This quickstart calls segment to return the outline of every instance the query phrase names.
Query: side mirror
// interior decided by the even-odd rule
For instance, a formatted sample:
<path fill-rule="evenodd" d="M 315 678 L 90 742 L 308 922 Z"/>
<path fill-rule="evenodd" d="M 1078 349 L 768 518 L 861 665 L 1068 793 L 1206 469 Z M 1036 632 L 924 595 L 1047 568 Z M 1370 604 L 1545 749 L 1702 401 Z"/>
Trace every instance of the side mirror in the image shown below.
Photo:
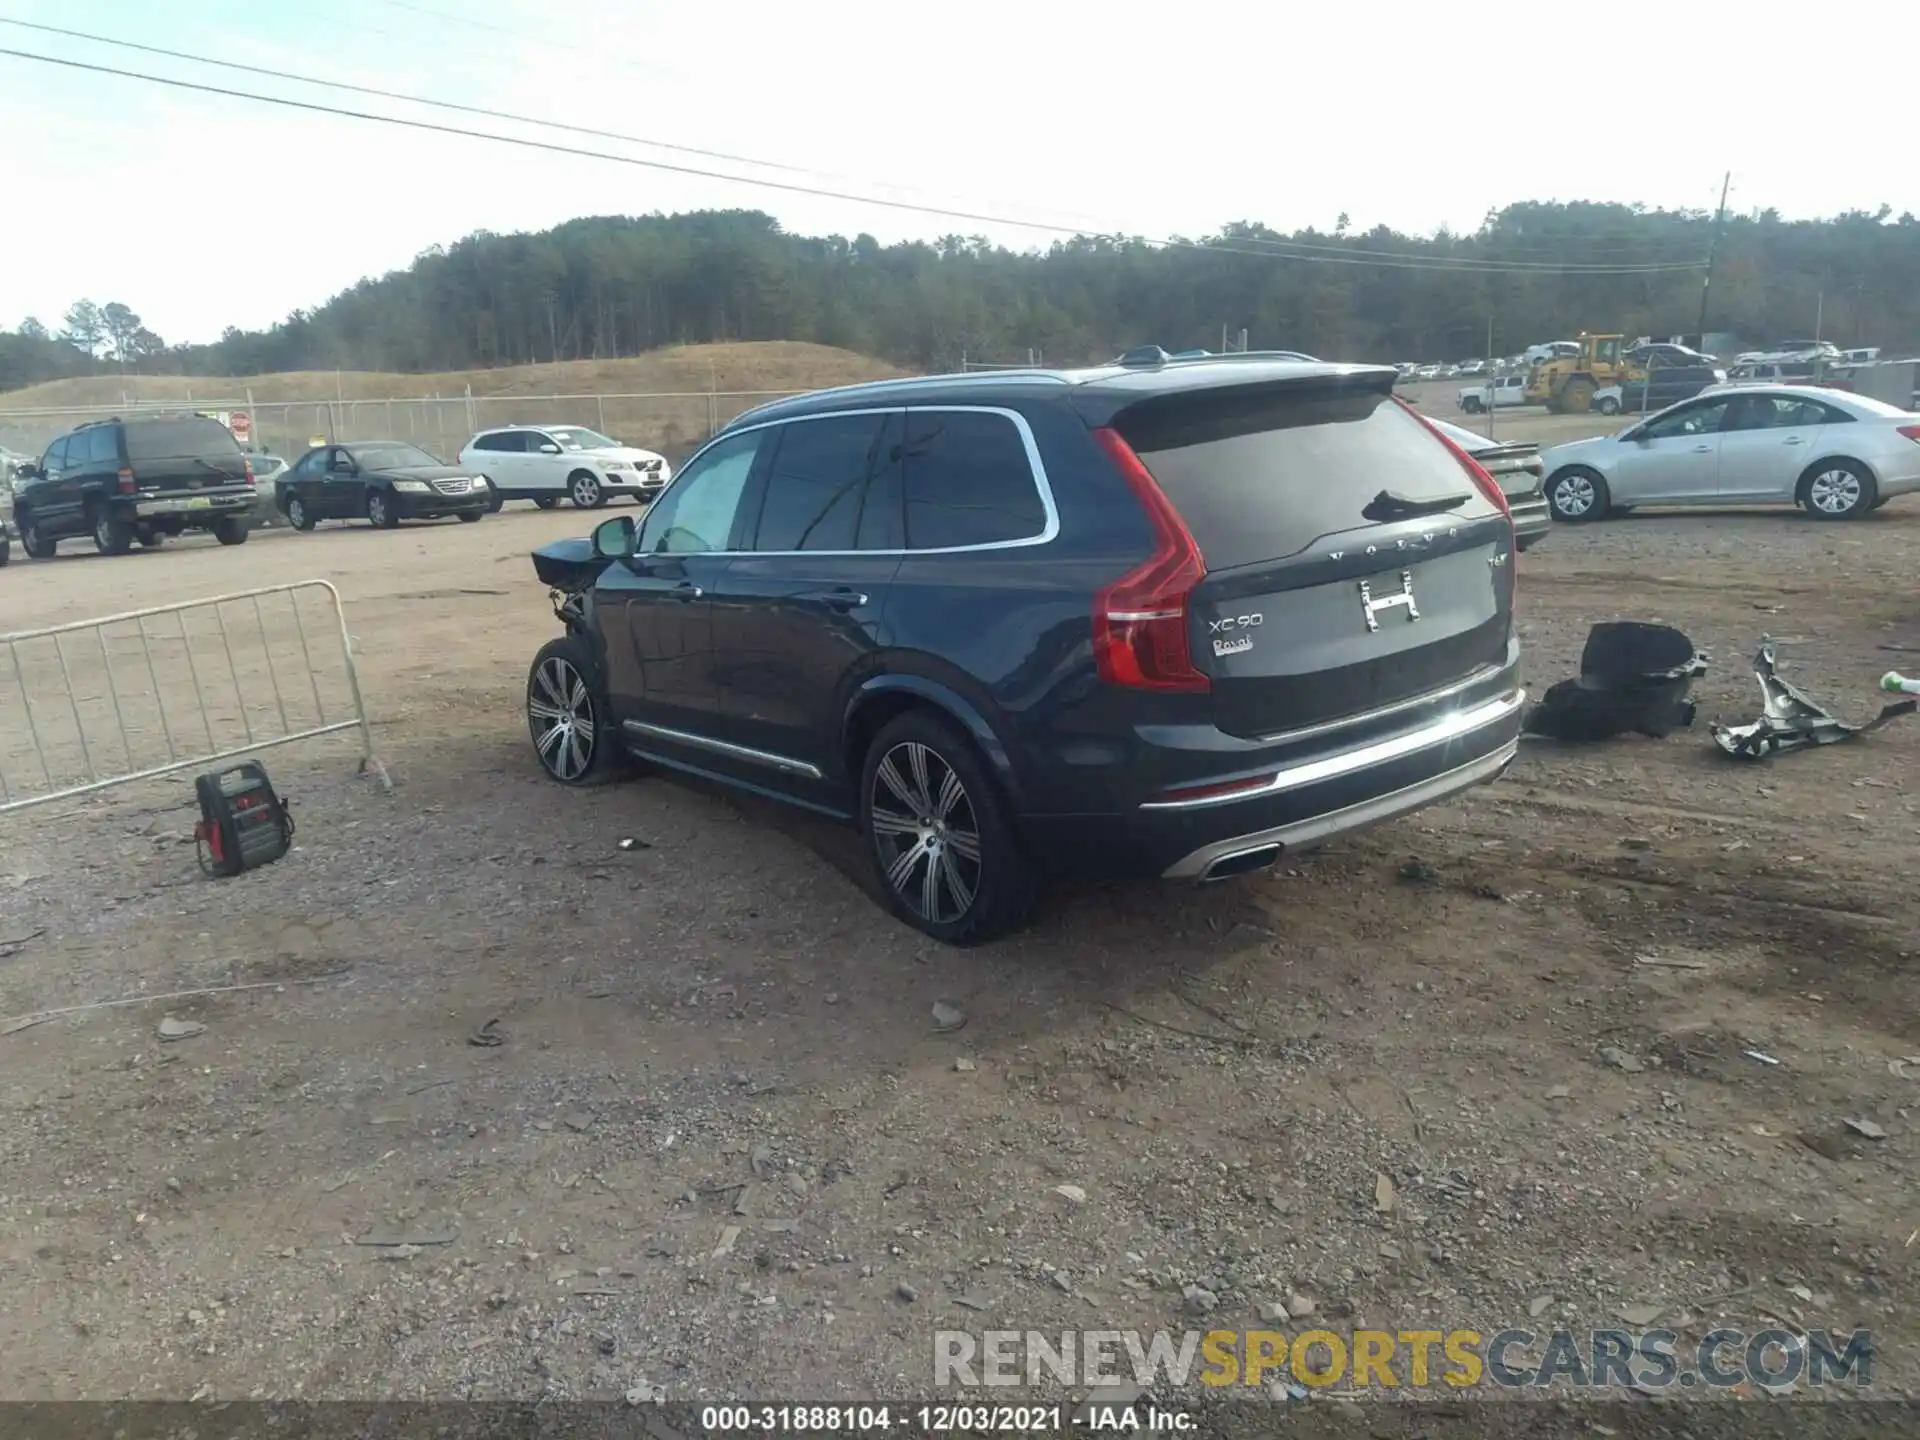
<path fill-rule="evenodd" d="M 33 462 L 24 462 L 14 465 L 13 474 L 20 479 L 31 479 L 36 477 L 38 473 L 37 465 Z"/>
<path fill-rule="evenodd" d="M 595 554 L 601 558 L 610 560 L 625 559 L 633 553 L 636 534 L 634 522 L 630 516 L 622 515 L 605 521 L 596 526 L 592 534 L 592 541 Z"/>
<path fill-rule="evenodd" d="M 557 455 L 562 453 L 560 445 L 549 442 L 542 444 L 539 448 L 539 453 L 550 455 Z"/>

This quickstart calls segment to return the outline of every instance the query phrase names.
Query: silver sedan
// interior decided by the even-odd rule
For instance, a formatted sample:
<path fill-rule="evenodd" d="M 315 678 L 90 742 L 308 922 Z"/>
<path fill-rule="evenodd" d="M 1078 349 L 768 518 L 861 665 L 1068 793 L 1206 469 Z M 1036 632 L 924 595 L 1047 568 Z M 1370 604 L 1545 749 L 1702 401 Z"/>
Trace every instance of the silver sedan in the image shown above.
<path fill-rule="evenodd" d="M 1555 519 L 1572 524 L 1592 520 L 1639 505 L 1702 505 L 1797 504 L 1818 519 L 1860 518 L 1894 496 L 1920 491 L 1920 415 L 1866 397 L 1823 387 L 1788 385 L 1715 387 L 1614 434 L 1552 447 L 1543 457 L 1549 506 Z"/>

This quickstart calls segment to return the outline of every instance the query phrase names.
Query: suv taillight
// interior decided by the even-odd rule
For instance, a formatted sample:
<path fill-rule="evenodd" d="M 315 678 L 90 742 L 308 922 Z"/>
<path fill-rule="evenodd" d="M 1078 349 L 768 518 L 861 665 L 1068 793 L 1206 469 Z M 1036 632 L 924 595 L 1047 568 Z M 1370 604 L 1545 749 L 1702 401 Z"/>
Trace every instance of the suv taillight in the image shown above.
<path fill-rule="evenodd" d="M 1426 428 L 1448 451 L 1467 473 L 1481 493 L 1511 522 L 1511 510 L 1503 490 L 1489 472 L 1469 453 L 1410 404 L 1396 396 L 1395 401 Z"/>
<path fill-rule="evenodd" d="M 1205 563 L 1194 538 L 1139 457 L 1118 431 L 1101 427 L 1091 432 L 1137 498 L 1156 538 L 1153 555 L 1096 594 L 1093 617 L 1093 648 L 1101 680 L 1111 684 L 1158 691 L 1203 692 L 1211 688 L 1208 678 L 1193 666 L 1189 637 L 1189 595 L 1205 576 Z"/>
<path fill-rule="evenodd" d="M 123 493 L 136 493 L 138 487 L 134 473 L 130 467 L 122 467 L 118 472 L 118 480 L 119 490 Z"/>
<path fill-rule="evenodd" d="M 256 483 L 256 477 L 249 458 L 243 456 L 243 469 L 246 482 L 251 485 Z"/>

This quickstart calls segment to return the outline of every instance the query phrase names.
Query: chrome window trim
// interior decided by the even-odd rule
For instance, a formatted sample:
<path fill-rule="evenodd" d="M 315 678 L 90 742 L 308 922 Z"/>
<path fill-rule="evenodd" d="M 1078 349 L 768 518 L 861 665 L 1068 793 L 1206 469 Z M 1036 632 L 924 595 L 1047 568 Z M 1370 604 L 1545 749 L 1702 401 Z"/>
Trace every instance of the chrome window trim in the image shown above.
<path fill-rule="evenodd" d="M 809 763 L 774 753 L 739 745 L 690 732 L 629 719 L 622 722 L 622 728 L 627 732 L 689 745 L 805 778 L 816 780 L 823 778 L 820 770 Z"/>
<path fill-rule="evenodd" d="M 951 547 L 836 550 L 724 550 L 673 552 L 679 559 L 692 555 L 719 558 L 925 556 L 991 552 L 1034 547 L 1051 543 L 1060 534 L 1059 514 L 1046 470 L 1029 423 L 1021 413 L 1006 407 L 953 404 L 868 406 L 783 417 L 723 430 L 694 453 L 655 495 L 652 505 L 657 508 L 709 449 L 724 441 L 773 428 L 818 420 L 924 413 L 968 413 L 997 415 L 1013 423 L 1028 459 L 1031 480 L 1043 505 L 1044 524 L 1040 534 L 1018 539 Z"/>

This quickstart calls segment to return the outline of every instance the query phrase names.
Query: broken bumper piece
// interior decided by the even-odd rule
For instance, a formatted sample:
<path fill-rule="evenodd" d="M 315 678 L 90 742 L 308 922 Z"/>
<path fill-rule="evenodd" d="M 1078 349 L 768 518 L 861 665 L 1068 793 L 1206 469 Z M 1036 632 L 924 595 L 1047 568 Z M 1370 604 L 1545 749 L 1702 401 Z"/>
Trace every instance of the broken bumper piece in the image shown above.
<path fill-rule="evenodd" d="M 1712 736 L 1719 748 L 1734 758 L 1756 760 L 1808 746 L 1838 743 L 1874 731 L 1897 717 L 1913 713 L 1920 704 L 1912 699 L 1887 704 L 1874 719 L 1858 727 L 1844 723 L 1777 674 L 1775 650 L 1771 637 L 1763 637 L 1754 662 L 1754 671 L 1762 690 L 1764 700 L 1762 717 L 1753 723 L 1737 726 L 1713 725 Z"/>

